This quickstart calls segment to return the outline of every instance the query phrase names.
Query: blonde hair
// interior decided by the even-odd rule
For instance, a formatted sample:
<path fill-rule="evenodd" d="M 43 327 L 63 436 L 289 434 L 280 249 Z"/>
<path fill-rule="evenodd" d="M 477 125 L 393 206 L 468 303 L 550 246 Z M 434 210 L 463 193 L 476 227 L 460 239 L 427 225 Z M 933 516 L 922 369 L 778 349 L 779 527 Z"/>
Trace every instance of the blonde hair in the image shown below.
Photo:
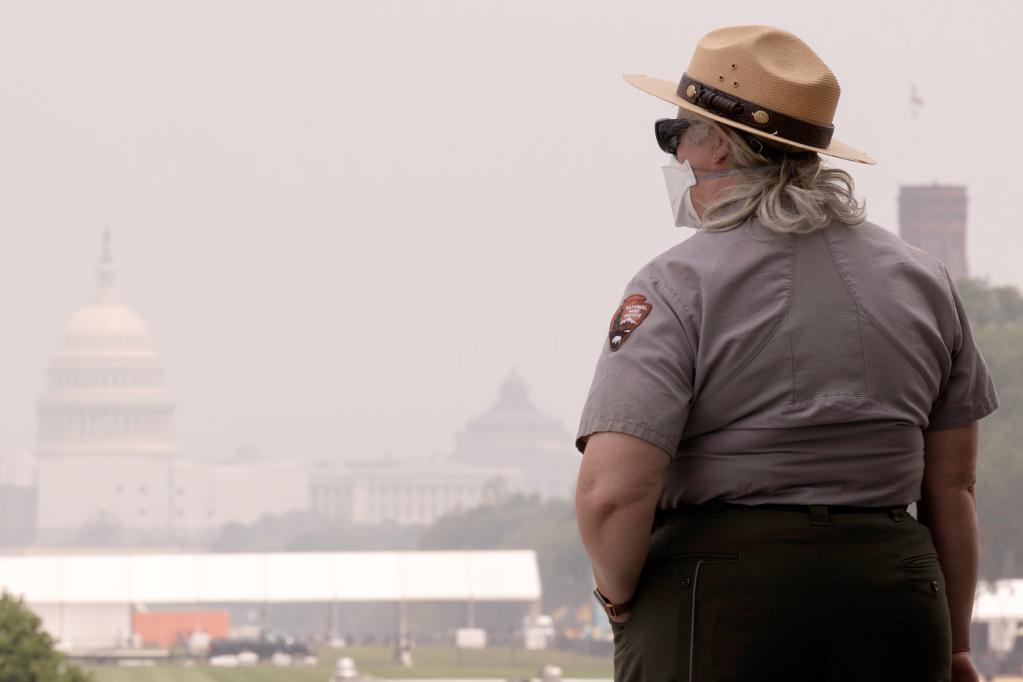
<path fill-rule="evenodd" d="M 754 214 L 765 227 L 778 233 L 807 233 L 822 229 L 834 221 L 847 225 L 863 223 L 866 215 L 865 203 L 854 196 L 855 187 L 852 177 L 844 170 L 826 167 L 818 154 L 783 145 L 775 144 L 752 135 L 746 135 L 684 110 L 681 115 L 693 123 L 684 133 L 697 143 L 702 141 L 716 128 L 729 144 L 728 158 L 733 167 L 750 171 L 739 175 L 736 183 L 724 189 L 704 210 L 701 229 L 707 231 L 726 231 L 741 225 Z"/>

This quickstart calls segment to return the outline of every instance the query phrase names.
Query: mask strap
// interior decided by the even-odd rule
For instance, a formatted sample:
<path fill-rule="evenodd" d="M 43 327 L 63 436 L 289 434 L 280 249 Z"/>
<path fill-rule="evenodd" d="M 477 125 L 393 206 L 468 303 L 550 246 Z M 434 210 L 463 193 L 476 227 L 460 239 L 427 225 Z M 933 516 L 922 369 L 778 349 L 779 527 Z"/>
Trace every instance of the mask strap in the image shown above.
<path fill-rule="evenodd" d="M 747 168 L 733 169 L 704 173 L 693 170 L 697 181 L 709 179 L 714 179 L 743 172 L 749 171 L 761 173 L 775 170 L 780 168 L 780 164 L 765 165 Z"/>

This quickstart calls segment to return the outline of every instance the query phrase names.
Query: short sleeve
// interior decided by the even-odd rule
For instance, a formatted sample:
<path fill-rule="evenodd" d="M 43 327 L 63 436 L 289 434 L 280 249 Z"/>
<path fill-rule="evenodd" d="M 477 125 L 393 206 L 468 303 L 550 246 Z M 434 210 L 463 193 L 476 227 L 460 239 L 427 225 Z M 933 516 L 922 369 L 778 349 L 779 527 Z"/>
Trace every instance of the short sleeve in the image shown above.
<path fill-rule="evenodd" d="M 649 275 L 646 268 L 629 283 L 620 306 L 612 317 L 582 414 L 575 446 L 582 452 L 589 436 L 597 432 L 621 432 L 641 438 L 664 450 L 674 459 L 688 415 L 692 398 L 695 353 L 682 321 L 682 307 L 675 294 Z"/>
<path fill-rule="evenodd" d="M 962 426 L 991 414 L 998 406 L 997 394 L 988 368 L 974 340 L 965 309 L 957 289 L 949 278 L 955 313 L 955 334 L 952 347 L 949 351 L 951 361 L 949 374 L 943 383 L 938 397 L 932 406 L 929 416 L 928 430 L 950 429 Z"/>

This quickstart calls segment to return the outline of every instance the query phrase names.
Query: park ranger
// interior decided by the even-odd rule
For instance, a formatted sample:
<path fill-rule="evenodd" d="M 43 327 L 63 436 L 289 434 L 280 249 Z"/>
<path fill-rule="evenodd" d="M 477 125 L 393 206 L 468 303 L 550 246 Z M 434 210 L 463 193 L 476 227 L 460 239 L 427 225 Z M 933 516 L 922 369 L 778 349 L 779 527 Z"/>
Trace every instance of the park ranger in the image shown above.
<path fill-rule="evenodd" d="M 581 419 L 576 446 L 584 453 L 576 495 L 580 535 L 592 561 L 598 599 L 614 624 L 616 681 L 784 680 L 790 682 L 977 680 L 969 651 L 969 624 L 977 573 L 978 535 L 973 493 L 978 420 L 997 408 L 996 394 L 954 284 L 942 263 L 867 220 L 848 172 L 825 165 L 826 156 L 872 165 L 873 158 L 835 138 L 833 121 L 840 94 L 837 78 L 817 54 L 794 34 L 764 25 L 717 29 L 700 40 L 679 82 L 629 75 L 628 83 L 677 107 L 677 116 L 655 122 L 656 140 L 669 159 L 664 169 L 673 222 L 697 232 L 640 268 L 616 303 Z M 919 520 L 906 511 L 915 501 Z"/>

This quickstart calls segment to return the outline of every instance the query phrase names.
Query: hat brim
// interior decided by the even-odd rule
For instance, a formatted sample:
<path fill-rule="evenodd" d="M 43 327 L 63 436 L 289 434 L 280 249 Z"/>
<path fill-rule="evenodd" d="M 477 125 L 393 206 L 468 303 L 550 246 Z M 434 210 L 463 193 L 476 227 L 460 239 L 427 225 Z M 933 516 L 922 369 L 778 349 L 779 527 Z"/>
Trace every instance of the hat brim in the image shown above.
<path fill-rule="evenodd" d="M 645 92 L 665 101 L 693 112 L 727 126 L 750 133 L 775 142 L 780 142 L 790 146 L 864 164 L 876 165 L 877 161 L 867 154 L 833 138 L 827 148 L 814 147 L 761 131 L 751 127 L 714 114 L 684 99 L 677 94 L 677 83 L 637 74 L 625 74 L 624 78 L 628 83 Z"/>

